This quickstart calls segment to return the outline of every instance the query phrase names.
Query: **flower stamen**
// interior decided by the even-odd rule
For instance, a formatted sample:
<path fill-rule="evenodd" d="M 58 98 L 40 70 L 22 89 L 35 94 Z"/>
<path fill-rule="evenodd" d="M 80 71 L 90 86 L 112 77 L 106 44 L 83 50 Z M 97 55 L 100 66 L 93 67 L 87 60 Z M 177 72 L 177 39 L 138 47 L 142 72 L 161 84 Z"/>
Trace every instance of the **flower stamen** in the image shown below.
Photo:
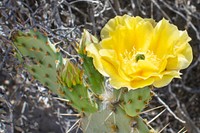
<path fill-rule="evenodd" d="M 137 54 L 135 58 L 136 60 L 137 63 L 139 60 L 145 60 L 145 55 L 143 54 Z"/>

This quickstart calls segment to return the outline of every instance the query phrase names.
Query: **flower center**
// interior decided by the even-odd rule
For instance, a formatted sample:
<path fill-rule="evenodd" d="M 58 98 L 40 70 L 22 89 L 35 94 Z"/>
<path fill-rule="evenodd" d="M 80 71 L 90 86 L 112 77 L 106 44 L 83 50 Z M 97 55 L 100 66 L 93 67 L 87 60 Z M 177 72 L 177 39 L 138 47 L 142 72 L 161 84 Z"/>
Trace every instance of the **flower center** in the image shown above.
<path fill-rule="evenodd" d="M 133 48 L 132 50 L 127 50 L 121 54 L 120 55 L 120 62 L 123 70 L 127 75 L 135 73 L 140 73 L 141 77 L 142 76 L 144 72 L 148 71 L 149 73 L 153 72 L 152 73 L 159 68 L 160 63 L 160 59 L 158 59 L 156 55 L 151 51 L 149 50 L 147 51 L 137 50 Z"/>
<path fill-rule="evenodd" d="M 139 51 L 141 50 L 136 50 L 134 47 L 133 49 L 129 51 L 127 50 L 123 53 L 120 54 L 121 59 L 122 59 L 125 64 L 133 64 L 131 65 L 135 64 L 135 65 L 137 64 L 139 60 L 143 60 L 148 59 L 148 58 L 151 53 L 151 55 L 153 54 L 149 51 L 145 52 Z"/>
<path fill-rule="evenodd" d="M 143 54 L 137 54 L 135 57 L 137 63 L 139 60 L 145 60 L 145 55 Z"/>

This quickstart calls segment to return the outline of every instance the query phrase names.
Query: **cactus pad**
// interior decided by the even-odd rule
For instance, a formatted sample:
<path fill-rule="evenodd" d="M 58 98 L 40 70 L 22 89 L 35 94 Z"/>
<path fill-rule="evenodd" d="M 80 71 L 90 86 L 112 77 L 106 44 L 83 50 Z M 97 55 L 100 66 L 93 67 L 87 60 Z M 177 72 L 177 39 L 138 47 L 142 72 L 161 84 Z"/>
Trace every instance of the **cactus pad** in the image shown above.
<path fill-rule="evenodd" d="M 137 116 L 145 107 L 149 102 L 149 101 L 151 98 L 150 88 L 148 87 L 144 87 L 146 88 L 142 88 L 134 90 L 129 90 L 129 91 L 125 89 L 124 89 L 122 93 L 124 94 L 122 95 L 120 101 L 121 99 L 122 106 L 127 114 L 134 117 L 135 116 Z"/>
<path fill-rule="evenodd" d="M 29 30 L 31 31 L 25 33 L 20 31 L 15 31 L 17 32 L 13 33 L 11 38 L 14 43 L 14 44 L 18 51 L 18 55 L 19 59 L 21 54 L 25 60 L 21 60 L 24 62 L 25 66 L 29 71 L 34 78 L 38 80 L 45 86 L 46 86 L 54 92 L 57 93 L 57 89 L 59 88 L 59 84 L 57 82 L 57 74 L 56 72 L 57 66 L 62 60 L 61 53 L 57 52 L 55 47 L 48 39 L 45 35 L 41 34 L 38 30 L 34 29 L 35 30 Z"/>
<path fill-rule="evenodd" d="M 131 117 L 127 115 L 126 114 L 120 107 L 119 107 L 114 110 L 108 110 L 108 109 L 92 114 L 88 114 L 87 117 L 82 118 L 82 124 L 83 132 L 86 133 L 129 133 L 133 131 L 137 131 L 140 133 L 149 133 L 149 129 L 144 122 L 141 117 L 137 116 L 138 117 Z"/>
<path fill-rule="evenodd" d="M 90 87 L 91 91 L 97 95 L 99 95 L 103 93 L 104 91 L 104 78 L 95 68 L 93 64 L 93 60 L 92 58 L 87 56 L 87 54 L 85 50 L 86 45 L 88 45 L 92 43 L 98 43 L 98 39 L 89 33 L 88 31 L 84 30 L 83 35 L 81 39 L 80 44 L 79 51 L 78 51 L 80 56 L 81 56 L 83 60 L 83 64 L 84 74 L 85 74 L 87 78 L 86 83 L 87 81 L 89 85 L 90 83 Z"/>
<path fill-rule="evenodd" d="M 73 64 L 68 61 L 63 65 L 63 59 L 61 54 L 49 40 L 45 35 L 41 34 L 38 30 L 35 29 L 25 33 L 20 31 L 13 33 L 11 38 L 14 44 L 18 51 L 17 55 L 20 60 L 24 62 L 25 66 L 34 78 L 41 82 L 43 85 L 48 87 L 52 91 L 60 96 L 65 98 L 70 101 L 69 104 L 80 112 L 87 112 L 91 113 L 97 110 L 97 105 L 92 102 L 90 97 L 88 94 L 88 88 L 82 83 L 83 73 L 80 69 Z"/>

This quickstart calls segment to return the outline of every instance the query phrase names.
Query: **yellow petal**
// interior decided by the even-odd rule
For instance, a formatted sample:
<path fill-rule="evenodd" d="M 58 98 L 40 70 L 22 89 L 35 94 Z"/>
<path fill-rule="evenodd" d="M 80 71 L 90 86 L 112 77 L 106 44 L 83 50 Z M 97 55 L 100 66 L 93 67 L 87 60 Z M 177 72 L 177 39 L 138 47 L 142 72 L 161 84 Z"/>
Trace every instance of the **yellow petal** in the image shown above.
<path fill-rule="evenodd" d="M 171 75 L 166 75 L 162 77 L 162 79 L 154 82 L 153 85 L 154 86 L 158 88 L 163 87 L 167 85 L 171 82 L 174 77 Z"/>
<path fill-rule="evenodd" d="M 153 51 L 158 57 L 159 58 L 165 57 L 169 57 L 171 53 L 172 55 L 173 53 L 174 43 L 177 39 L 177 35 L 179 34 L 177 27 L 169 23 L 167 20 L 163 19 L 156 25 L 156 26 L 154 30 L 154 34 L 152 38 L 152 41 L 150 45 L 149 50 Z"/>
<path fill-rule="evenodd" d="M 125 16 L 120 17 L 122 16 L 117 16 L 114 18 L 108 21 L 108 22 L 101 31 L 101 39 L 105 39 L 110 37 L 110 33 L 115 32 L 116 28 L 120 26 L 124 26 L 124 25 L 128 24 L 127 26 L 129 26 L 129 22 L 130 20 L 131 22 L 131 17 L 127 15 L 123 15 Z"/>
<path fill-rule="evenodd" d="M 168 70 L 178 70 L 187 68 L 191 63 L 193 58 L 191 46 L 188 44 L 186 44 L 184 49 L 181 51 L 177 52 L 177 56 L 173 58 L 169 58 L 168 61 L 166 68 Z"/>
<path fill-rule="evenodd" d="M 125 86 L 130 87 L 130 82 L 125 80 L 122 78 L 120 76 L 118 72 L 115 68 L 115 66 L 114 66 L 108 62 L 104 60 L 101 60 L 101 61 L 103 65 L 104 70 L 108 75 L 112 75 L 110 78 L 110 84 L 117 89 L 118 89 Z"/>
<path fill-rule="evenodd" d="M 158 88 L 163 87 L 167 85 L 171 82 L 173 78 L 180 78 L 180 73 L 176 71 L 167 71 L 169 72 L 164 72 L 162 78 L 158 78 L 158 79 L 154 81 L 153 85 Z"/>
<path fill-rule="evenodd" d="M 168 59 L 167 70 L 174 69 L 183 69 L 187 68 L 192 61 L 193 57 L 192 53 L 192 49 L 190 45 L 189 46 L 188 41 L 190 41 L 191 40 L 186 31 L 179 31 L 179 37 L 177 34 L 178 38 L 177 36 L 178 39 L 175 46 L 174 47 L 174 52 L 176 56 Z"/>
<path fill-rule="evenodd" d="M 146 20 L 139 22 L 135 27 L 135 28 L 132 32 L 134 33 L 130 34 L 132 33 L 129 34 L 133 36 L 131 37 L 135 40 L 132 41 L 133 45 L 136 50 L 145 51 L 147 51 L 149 47 L 153 31 L 153 27 L 151 23 L 148 21 L 144 21 Z M 129 43 L 131 42 L 126 42 Z"/>
<path fill-rule="evenodd" d="M 104 70 L 103 66 L 100 60 L 101 60 L 101 56 L 99 54 L 98 47 L 97 49 L 98 46 L 93 44 L 92 42 L 91 44 L 86 47 L 87 54 L 88 56 L 93 58 L 93 63 L 95 67 L 101 74 L 105 76 L 109 76 Z"/>
<path fill-rule="evenodd" d="M 131 87 L 133 87 L 128 89 L 136 89 L 145 87 L 150 85 L 154 82 L 154 78 L 150 78 L 143 80 L 144 79 L 138 80 L 133 80 L 131 83 Z"/>
<path fill-rule="evenodd" d="M 179 55 L 178 62 L 180 63 L 179 67 L 180 69 L 184 69 L 188 67 L 191 63 L 193 58 L 192 50 L 191 46 L 187 43 L 185 46 L 185 48 L 181 51 L 179 51 Z"/>
<path fill-rule="evenodd" d="M 141 18 L 140 17 L 132 18 L 129 16 L 126 15 L 122 17 L 117 17 L 113 19 L 110 20 L 102 30 L 101 32 L 102 42 L 101 41 L 102 48 L 109 49 L 107 48 L 112 48 L 116 50 L 119 54 L 119 50 L 122 51 L 129 49 L 131 50 L 132 48 L 139 49 L 144 51 L 148 49 L 149 44 L 153 30 L 153 24 L 152 26 L 153 21 L 151 21 L 148 19 L 144 20 Z"/>

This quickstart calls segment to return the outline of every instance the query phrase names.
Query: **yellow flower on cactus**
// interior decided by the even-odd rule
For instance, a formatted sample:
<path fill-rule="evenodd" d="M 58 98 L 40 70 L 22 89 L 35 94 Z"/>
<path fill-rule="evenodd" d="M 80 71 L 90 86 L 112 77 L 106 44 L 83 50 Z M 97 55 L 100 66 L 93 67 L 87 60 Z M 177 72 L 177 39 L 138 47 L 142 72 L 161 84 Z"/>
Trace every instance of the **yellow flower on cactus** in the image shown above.
<path fill-rule="evenodd" d="M 157 23 L 152 19 L 144 19 L 140 17 L 133 17 L 126 15 L 122 16 L 118 16 L 110 20 L 101 31 L 101 41 L 97 44 L 92 43 L 86 46 L 86 50 L 89 56 L 93 58 L 93 63 L 97 70 L 103 75 L 109 77 L 111 85 L 116 88 L 127 87 L 130 89 L 134 89 L 141 88 L 147 86 L 152 85 L 156 87 L 161 87 L 165 86 L 170 83 L 173 78 L 180 78 L 181 73 L 180 72 L 181 69 L 186 69 L 192 61 L 192 49 L 188 42 L 191 40 L 186 31 L 181 31 L 174 25 L 169 23 L 167 20 L 163 19 Z"/>

